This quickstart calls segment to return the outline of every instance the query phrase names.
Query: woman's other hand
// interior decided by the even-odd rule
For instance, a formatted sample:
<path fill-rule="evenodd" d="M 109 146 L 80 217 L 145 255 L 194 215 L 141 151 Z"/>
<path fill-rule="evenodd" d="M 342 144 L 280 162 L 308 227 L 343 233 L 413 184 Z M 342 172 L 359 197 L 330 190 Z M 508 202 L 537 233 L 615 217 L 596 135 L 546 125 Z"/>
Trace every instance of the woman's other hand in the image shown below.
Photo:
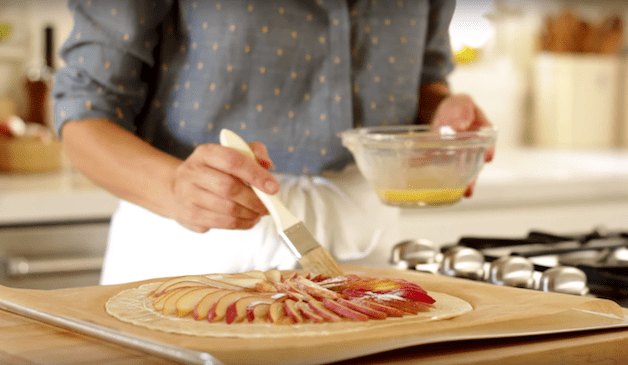
<path fill-rule="evenodd" d="M 436 128 L 446 125 L 457 131 L 469 131 L 492 126 L 484 114 L 474 102 L 471 97 L 465 94 L 454 94 L 445 98 L 440 102 L 433 115 L 432 126 Z M 485 161 L 489 162 L 493 159 L 495 152 L 495 146 L 493 145 L 486 150 L 485 157 Z M 475 182 L 474 180 L 467 188 L 464 196 L 469 197 L 472 195 Z"/>

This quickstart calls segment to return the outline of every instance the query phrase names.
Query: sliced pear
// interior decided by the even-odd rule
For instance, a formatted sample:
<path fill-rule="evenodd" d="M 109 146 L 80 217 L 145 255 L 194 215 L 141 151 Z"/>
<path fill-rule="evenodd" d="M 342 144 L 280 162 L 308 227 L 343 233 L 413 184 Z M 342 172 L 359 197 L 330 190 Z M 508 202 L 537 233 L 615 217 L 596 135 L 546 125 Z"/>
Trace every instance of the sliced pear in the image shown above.
<path fill-rule="evenodd" d="M 166 300 L 170 297 L 174 295 L 183 290 L 188 289 L 188 287 L 182 287 L 173 290 L 157 298 L 153 301 L 153 307 L 158 311 L 163 311 L 164 305 Z"/>
<path fill-rule="evenodd" d="M 374 298 L 366 298 L 380 304 L 381 304 L 398 309 L 406 313 L 413 314 L 417 314 L 421 312 L 429 311 L 433 306 L 431 304 L 403 299 L 382 299 L 381 296 Z"/>
<path fill-rule="evenodd" d="M 265 273 L 263 271 L 255 270 L 251 270 L 253 271 L 249 271 L 242 273 L 245 275 L 251 277 L 255 277 L 260 279 L 267 280 Z"/>
<path fill-rule="evenodd" d="M 310 296 L 305 296 L 297 292 L 292 290 L 285 282 L 280 282 L 282 283 L 276 283 L 273 285 L 277 288 L 278 292 L 284 293 L 285 294 L 290 298 L 296 301 L 302 301 L 306 300 Z"/>
<path fill-rule="evenodd" d="M 228 275 L 230 276 L 225 275 L 217 279 L 212 279 L 224 285 L 230 285 L 230 286 L 242 289 L 242 288 L 253 290 L 257 284 L 262 283 L 268 283 L 264 276 L 264 278 L 255 277 L 242 275 L 243 276 L 234 276 Z"/>
<path fill-rule="evenodd" d="M 282 318 L 284 318 L 288 315 L 285 311 L 284 304 L 285 303 L 277 301 L 270 304 L 269 311 L 269 317 L 270 322 L 277 324 L 279 324 L 282 320 Z"/>
<path fill-rule="evenodd" d="M 255 286 L 254 290 L 255 292 L 264 293 L 277 293 L 278 289 L 272 283 L 268 281 L 263 281 L 265 282 L 257 283 Z"/>
<path fill-rule="evenodd" d="M 387 313 L 382 311 L 377 310 L 369 306 L 360 304 L 356 302 L 351 301 L 341 298 L 336 299 L 337 303 L 356 311 L 365 314 L 371 318 L 378 319 L 383 319 L 387 318 Z"/>
<path fill-rule="evenodd" d="M 314 297 L 319 299 L 321 298 L 336 299 L 341 296 L 337 293 L 323 287 L 314 282 L 302 277 L 297 277 L 294 281 L 296 285 L 301 291 L 306 293 Z"/>
<path fill-rule="evenodd" d="M 214 305 L 210 310 L 207 316 L 208 321 L 213 322 L 217 322 L 221 321 L 225 318 L 228 307 L 235 302 L 242 298 L 255 295 L 254 293 L 238 291 L 227 294 L 221 297 Z"/>
<path fill-rule="evenodd" d="M 296 305 L 303 315 L 306 318 L 310 321 L 316 323 L 320 323 L 324 321 L 324 318 L 313 311 L 309 305 L 305 302 L 297 302 Z"/>
<path fill-rule="evenodd" d="M 199 290 L 195 287 L 190 287 L 188 288 L 181 288 L 181 290 L 177 290 L 174 294 L 169 296 L 164 302 L 164 305 L 162 311 L 163 315 L 175 315 L 177 312 L 176 302 L 184 295 L 192 291 Z"/>
<path fill-rule="evenodd" d="M 282 276 L 281 271 L 280 271 L 276 269 L 272 269 L 265 272 L 266 281 L 267 280 L 272 283 L 282 282 L 283 280 Z"/>
<path fill-rule="evenodd" d="M 329 276 L 325 276 L 321 274 L 318 274 L 308 279 L 314 282 L 320 282 L 324 280 L 326 280 L 330 278 Z"/>
<path fill-rule="evenodd" d="M 323 299 L 323 306 L 333 312 L 343 317 L 358 321 L 365 321 L 370 318 L 366 315 L 356 311 L 341 304 L 337 301 L 328 299 Z"/>
<path fill-rule="evenodd" d="M 259 302 L 261 303 L 251 304 L 247 309 L 247 318 L 249 322 L 256 322 L 254 323 L 263 322 L 269 322 L 269 318 L 268 318 L 270 310 L 270 305 L 273 303 L 263 303 Z"/>
<path fill-rule="evenodd" d="M 226 289 L 222 289 L 215 292 L 208 294 L 200 300 L 198 304 L 195 308 L 192 313 L 193 317 L 197 320 L 202 320 L 207 318 L 208 314 L 218 300 L 223 296 L 233 292 L 234 291 Z"/>
<path fill-rule="evenodd" d="M 196 290 L 189 291 L 183 295 L 177 300 L 175 305 L 178 318 L 179 317 L 183 317 L 192 314 L 194 310 L 198 305 L 201 300 L 207 295 L 214 292 L 219 291 L 224 289 L 205 287 L 197 287 Z"/>
<path fill-rule="evenodd" d="M 228 306 L 225 316 L 225 321 L 227 324 L 240 322 L 247 318 L 248 310 L 249 306 L 253 306 L 257 304 L 264 303 L 269 305 L 275 301 L 274 299 L 269 296 L 252 295 L 254 296 L 243 297 L 237 300 Z"/>
<path fill-rule="evenodd" d="M 164 289 L 162 295 L 169 292 L 170 291 L 178 288 L 189 287 L 200 287 L 198 288 L 208 287 L 207 283 L 203 283 L 198 281 L 180 281 L 180 282 L 172 284 Z"/>
<path fill-rule="evenodd" d="M 371 300 L 359 298 L 353 298 L 349 301 L 370 307 L 374 309 L 385 313 L 389 316 L 394 317 L 401 317 L 405 314 L 403 311 L 397 308 L 393 307 L 380 303 Z"/>
<path fill-rule="evenodd" d="M 311 295 L 307 292 L 306 291 L 301 289 L 301 287 L 297 285 L 296 280 L 297 279 L 289 279 L 291 280 L 286 280 L 283 284 L 287 287 L 290 292 L 297 293 L 301 299 L 305 301 L 311 298 Z"/>
<path fill-rule="evenodd" d="M 166 315 L 174 315 L 181 317 L 192 315 L 197 321 L 203 319 L 213 322 L 223 321 L 229 324 L 243 322 L 269 322 L 277 324 L 336 322 L 345 320 L 364 321 L 371 319 L 384 319 L 388 317 L 400 317 L 407 313 L 415 314 L 433 308 L 433 299 L 418 285 L 400 279 L 372 278 L 349 275 L 332 278 L 302 274 L 296 271 L 281 271 L 273 269 L 266 271 L 250 271 L 236 274 L 194 275 L 177 277 L 163 282 L 149 295 L 152 299 L 155 310 L 160 311 Z"/>
<path fill-rule="evenodd" d="M 292 318 L 295 323 L 300 323 L 304 322 L 304 319 L 300 311 L 297 306 L 297 302 L 291 299 L 287 299 L 284 303 L 284 307 L 285 311 L 290 318 Z"/>
<path fill-rule="evenodd" d="M 284 281 L 289 279 L 293 279 L 299 276 L 298 272 L 294 271 L 288 271 L 282 274 L 282 276 Z"/>
<path fill-rule="evenodd" d="M 218 280 L 207 278 L 209 277 L 198 275 L 192 276 L 184 276 L 171 279 L 163 283 L 154 291 L 153 296 L 160 296 L 164 292 L 166 288 L 174 284 L 184 281 L 189 281 L 203 283 L 209 286 L 226 289 L 237 290 L 241 290 L 242 287 Z"/>
<path fill-rule="evenodd" d="M 324 307 L 323 303 L 315 299 L 310 299 L 307 303 L 314 312 L 325 319 L 329 321 L 336 322 L 342 321 L 343 319 L 335 313 L 331 311 Z"/>

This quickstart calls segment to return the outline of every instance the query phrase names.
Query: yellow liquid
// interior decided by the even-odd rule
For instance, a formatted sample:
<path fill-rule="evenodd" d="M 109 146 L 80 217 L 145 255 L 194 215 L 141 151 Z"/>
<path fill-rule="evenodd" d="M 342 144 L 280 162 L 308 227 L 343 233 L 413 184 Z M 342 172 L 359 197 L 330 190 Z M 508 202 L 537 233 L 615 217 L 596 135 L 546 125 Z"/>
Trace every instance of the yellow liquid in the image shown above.
<path fill-rule="evenodd" d="M 466 189 L 423 189 L 415 190 L 411 189 L 401 190 L 392 190 L 394 189 L 382 190 L 378 189 L 377 192 L 380 198 L 385 202 L 395 205 L 410 205 L 419 206 L 438 205 L 451 204 L 461 199 Z"/>

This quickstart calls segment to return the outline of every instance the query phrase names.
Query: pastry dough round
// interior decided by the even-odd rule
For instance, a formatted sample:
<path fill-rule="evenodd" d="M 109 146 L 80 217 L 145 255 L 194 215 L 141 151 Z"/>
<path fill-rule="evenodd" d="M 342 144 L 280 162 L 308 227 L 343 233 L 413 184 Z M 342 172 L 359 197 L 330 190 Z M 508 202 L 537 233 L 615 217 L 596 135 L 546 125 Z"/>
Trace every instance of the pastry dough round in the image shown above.
<path fill-rule="evenodd" d="M 426 312 L 421 312 L 415 315 L 407 314 L 402 317 L 390 317 L 381 320 L 329 322 L 319 323 L 305 323 L 286 325 L 280 325 L 269 323 L 251 323 L 247 322 L 227 324 L 223 322 L 211 323 L 205 320 L 198 321 L 190 317 L 182 317 L 166 316 L 153 308 L 152 299 L 148 295 L 162 283 L 157 282 L 142 285 L 138 287 L 125 290 L 110 298 L 105 305 L 107 313 L 122 321 L 154 330 L 179 334 L 210 337 L 260 338 L 269 337 L 277 338 L 286 337 L 316 336 L 361 331 L 402 324 L 407 324 L 447 319 L 459 316 L 473 310 L 472 306 L 466 301 L 457 297 L 443 293 L 435 292 L 427 293 L 436 300 L 433 308 Z"/>

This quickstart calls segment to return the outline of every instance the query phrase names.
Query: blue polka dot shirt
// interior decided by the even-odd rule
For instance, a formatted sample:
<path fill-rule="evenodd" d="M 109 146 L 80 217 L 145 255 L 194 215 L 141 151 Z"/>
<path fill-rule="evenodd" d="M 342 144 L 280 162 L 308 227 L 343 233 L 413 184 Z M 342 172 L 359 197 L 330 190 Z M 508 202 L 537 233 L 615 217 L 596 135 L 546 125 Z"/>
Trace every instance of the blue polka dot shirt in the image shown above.
<path fill-rule="evenodd" d="M 248 140 L 266 143 L 277 172 L 316 174 L 329 169 L 340 169 L 353 160 L 341 143 L 340 132 L 353 127 L 415 123 L 418 115 L 418 91 L 421 84 L 442 81 L 453 68 L 448 29 L 455 5 L 453 0 L 355 0 L 343 1 L 321 0 L 183 0 L 125 1 L 71 0 L 68 5 L 74 16 L 74 28 L 60 51 L 66 65 L 56 73 L 54 88 L 56 123 L 59 131 L 67 121 L 98 118 L 107 119 L 136 134 L 157 148 L 185 160 L 199 144 L 217 143 L 220 130 L 227 127 Z"/>

